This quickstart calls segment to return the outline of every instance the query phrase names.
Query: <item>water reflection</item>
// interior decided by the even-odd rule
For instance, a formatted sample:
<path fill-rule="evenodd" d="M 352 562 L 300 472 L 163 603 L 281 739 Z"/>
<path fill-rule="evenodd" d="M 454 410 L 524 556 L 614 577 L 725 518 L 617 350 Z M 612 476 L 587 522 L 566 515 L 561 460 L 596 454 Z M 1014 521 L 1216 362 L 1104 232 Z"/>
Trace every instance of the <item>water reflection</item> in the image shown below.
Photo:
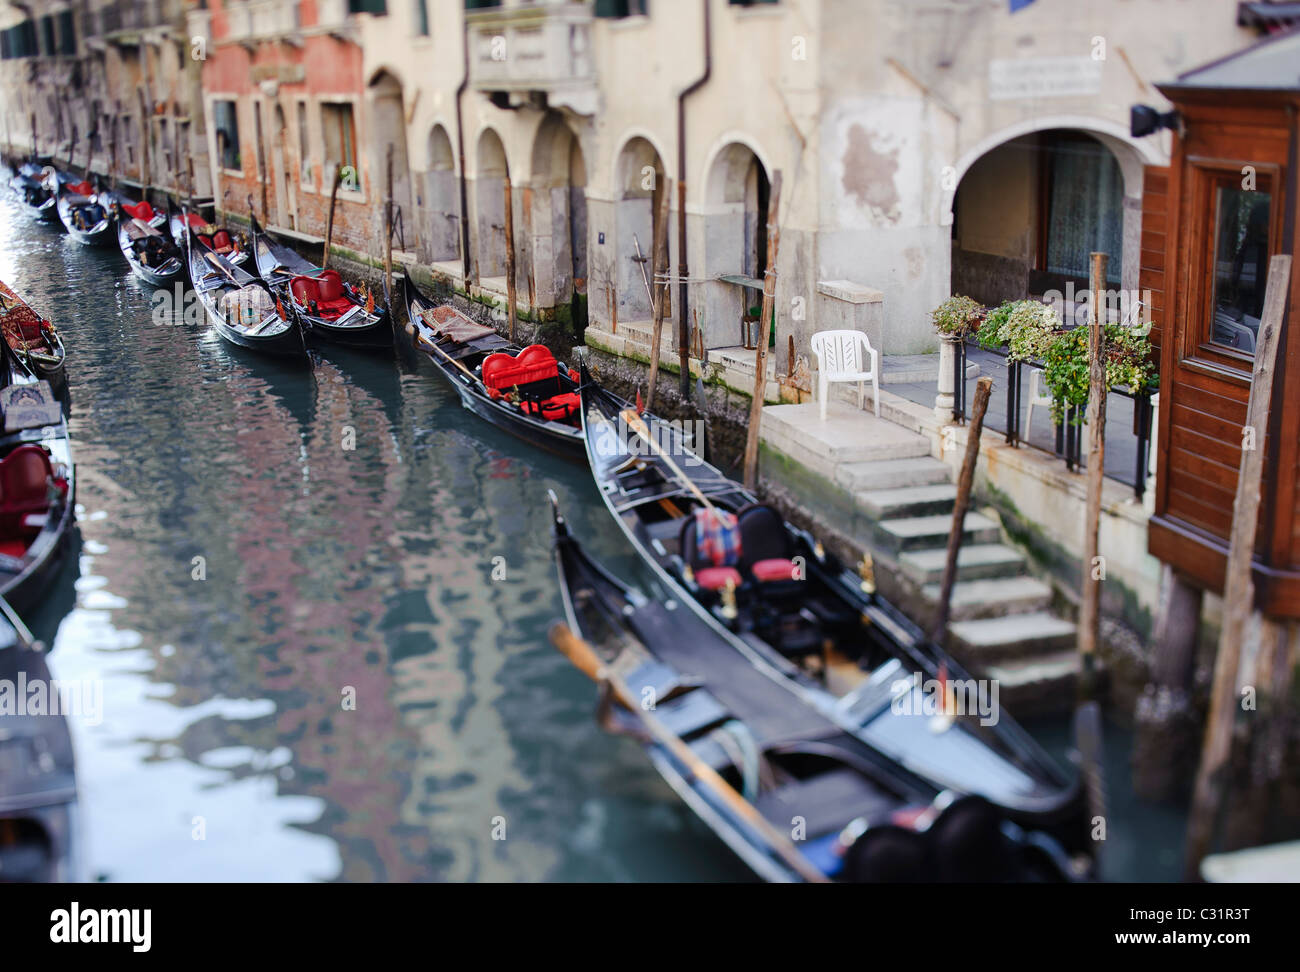
<path fill-rule="evenodd" d="M 678 804 L 633 744 L 602 736 L 590 720 L 595 694 L 545 642 L 546 627 L 560 613 L 544 505 L 550 487 L 596 553 L 627 570 L 630 552 L 603 510 L 585 470 L 527 447 L 468 415 L 429 368 L 357 353 L 330 353 L 308 369 L 285 367 L 230 349 L 203 325 L 153 322 L 152 292 L 130 276 L 118 252 L 77 247 L 52 229 L 32 225 L 8 198 L 0 206 L 0 274 L 58 322 L 67 342 L 82 547 L 32 624 L 54 648 L 49 661 L 56 677 L 104 680 L 104 717 L 99 725 L 74 724 L 90 870 L 115 880 L 555 880 L 748 879 L 747 872 Z"/>

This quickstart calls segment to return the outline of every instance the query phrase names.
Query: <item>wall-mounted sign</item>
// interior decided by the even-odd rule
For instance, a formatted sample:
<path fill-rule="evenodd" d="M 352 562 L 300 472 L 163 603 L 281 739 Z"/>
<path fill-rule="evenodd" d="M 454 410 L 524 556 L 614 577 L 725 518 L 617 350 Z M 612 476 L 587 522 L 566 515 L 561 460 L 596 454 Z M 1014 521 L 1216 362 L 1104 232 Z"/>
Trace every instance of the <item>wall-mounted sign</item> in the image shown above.
<path fill-rule="evenodd" d="M 250 74 L 252 80 L 256 85 L 265 82 L 276 82 L 282 84 L 290 84 L 303 83 L 305 79 L 305 67 L 300 64 L 264 64 L 252 66 Z"/>
<path fill-rule="evenodd" d="M 989 99 L 994 100 L 1026 99 L 1088 95 L 1100 93 L 1102 70 L 1105 62 L 1084 56 L 1047 56 L 1011 59 L 996 59 L 989 62 Z"/>

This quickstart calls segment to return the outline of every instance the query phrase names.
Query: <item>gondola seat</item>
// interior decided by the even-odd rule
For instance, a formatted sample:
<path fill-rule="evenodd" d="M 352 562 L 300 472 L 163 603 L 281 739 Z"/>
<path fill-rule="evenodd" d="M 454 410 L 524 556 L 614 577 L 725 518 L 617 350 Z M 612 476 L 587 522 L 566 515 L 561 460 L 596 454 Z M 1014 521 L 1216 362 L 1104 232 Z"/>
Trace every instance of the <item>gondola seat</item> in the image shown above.
<path fill-rule="evenodd" d="M 744 580 L 736 565 L 740 562 L 743 543 L 734 515 L 724 510 L 698 509 L 694 516 L 684 520 L 680 535 L 680 555 L 684 564 L 690 568 L 695 584 L 703 590 L 720 591 L 728 587 L 739 588 Z"/>
<path fill-rule="evenodd" d="M 0 462 L 0 535 L 7 539 L 34 535 L 40 531 L 40 516 L 49 510 L 49 485 L 52 480 L 52 470 L 48 454 L 39 445 L 25 444 L 16 448 Z"/>
<path fill-rule="evenodd" d="M 147 222 L 154 218 L 156 212 L 148 201 L 143 200 L 133 205 L 123 203 L 120 208 L 134 219 L 136 219 Z"/>
<path fill-rule="evenodd" d="M 792 558 L 793 547 L 789 534 L 779 513 L 768 504 L 749 504 L 736 515 L 744 554 L 741 568 L 761 584 L 798 583 L 801 579 L 798 568 Z"/>
<path fill-rule="evenodd" d="M 550 421 L 564 421 L 579 411 L 582 402 L 577 394 L 565 391 L 559 377 L 559 366 L 549 348 L 540 344 L 532 344 L 513 356 L 500 352 L 487 356 L 481 367 L 482 380 L 492 398 L 502 398 L 509 389 L 517 388 L 521 399 L 521 408 L 528 414 L 538 416 Z"/>
<path fill-rule="evenodd" d="M 222 255 L 231 253 L 234 249 L 234 241 L 228 231 L 221 229 L 215 232 L 212 236 L 212 247 L 217 254 Z"/>
<path fill-rule="evenodd" d="M 343 293 L 341 279 L 335 271 L 325 270 L 320 277 L 296 276 L 291 279 L 290 290 L 297 302 L 310 309 L 314 308 L 313 312 L 322 318 L 335 319 L 354 306 Z"/>
<path fill-rule="evenodd" d="M 88 197 L 94 195 L 95 191 L 94 187 L 89 181 L 82 181 L 77 183 L 69 184 L 66 188 L 70 194 Z"/>

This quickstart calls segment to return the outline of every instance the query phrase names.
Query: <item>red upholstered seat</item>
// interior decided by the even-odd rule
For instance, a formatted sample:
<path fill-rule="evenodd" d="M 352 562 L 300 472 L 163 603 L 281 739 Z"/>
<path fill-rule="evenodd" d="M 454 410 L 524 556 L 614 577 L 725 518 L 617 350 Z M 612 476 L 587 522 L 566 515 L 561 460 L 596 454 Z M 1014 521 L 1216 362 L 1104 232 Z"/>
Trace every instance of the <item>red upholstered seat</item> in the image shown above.
<path fill-rule="evenodd" d="M 155 216 L 156 212 L 150 204 L 146 201 L 142 201 L 133 205 L 125 204 L 121 206 L 122 210 L 127 213 L 133 218 L 147 222 Z"/>
<path fill-rule="evenodd" d="M 15 558 L 22 558 L 31 544 L 24 540 L 2 540 L 0 543 L 0 553 Z"/>
<path fill-rule="evenodd" d="M 329 302 L 338 300 L 344 296 L 341 278 L 337 271 L 325 269 L 317 277 L 321 301 Z"/>
<path fill-rule="evenodd" d="M 206 222 L 203 217 L 196 213 L 188 213 L 187 220 L 189 226 L 200 229 L 206 226 Z"/>
<path fill-rule="evenodd" d="M 702 568 L 694 572 L 695 581 L 698 586 L 704 589 L 718 591 L 725 589 L 729 584 L 734 587 L 740 587 L 742 578 L 739 572 L 732 566 Z"/>
<path fill-rule="evenodd" d="M 290 285 L 291 293 L 296 300 L 304 305 L 311 301 L 320 301 L 320 289 L 316 279 L 300 275 L 292 278 Z"/>
<path fill-rule="evenodd" d="M 82 181 L 77 183 L 68 185 L 67 188 L 70 193 L 88 197 L 94 194 L 94 187 L 89 181 Z"/>
<path fill-rule="evenodd" d="M 760 582 L 799 580 L 802 579 L 798 569 L 792 560 L 781 558 L 769 558 L 752 563 L 750 570 L 755 579 Z"/>
<path fill-rule="evenodd" d="M 48 455 L 42 447 L 32 444 L 25 444 L 16 448 L 0 462 L 0 536 L 7 539 L 40 532 L 25 525 L 23 521 L 28 514 L 45 512 L 49 507 L 48 484 L 52 471 Z"/>
<path fill-rule="evenodd" d="M 232 238 L 226 230 L 222 229 L 214 233 L 212 237 L 212 245 L 214 250 L 219 254 L 223 254 L 231 252 L 235 246 Z"/>
<path fill-rule="evenodd" d="M 535 344 L 526 348 L 514 357 L 500 352 L 490 355 L 482 364 L 482 380 L 489 390 L 498 391 L 552 379 L 558 380 L 558 366 L 551 351 L 543 345 Z"/>

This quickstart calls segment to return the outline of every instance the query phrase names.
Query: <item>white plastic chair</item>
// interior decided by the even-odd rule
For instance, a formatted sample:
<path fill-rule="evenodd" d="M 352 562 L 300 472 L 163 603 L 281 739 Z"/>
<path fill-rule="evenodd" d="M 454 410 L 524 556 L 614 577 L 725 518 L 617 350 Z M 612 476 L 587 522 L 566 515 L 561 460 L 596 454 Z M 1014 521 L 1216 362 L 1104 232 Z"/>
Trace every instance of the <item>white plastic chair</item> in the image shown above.
<path fill-rule="evenodd" d="M 818 361 L 818 398 L 820 402 L 820 418 L 824 421 L 826 417 L 829 384 L 833 382 L 857 382 L 859 390 L 859 410 L 864 407 L 865 381 L 872 382 L 875 414 L 879 418 L 880 403 L 878 381 L 878 352 L 872 348 L 865 333 L 854 330 L 817 331 L 811 338 L 811 347 Z M 869 369 L 864 367 L 868 357 L 870 361 Z"/>
<path fill-rule="evenodd" d="M 1050 410 L 1053 400 L 1050 394 L 1045 395 L 1040 392 L 1040 381 L 1045 373 L 1041 369 L 1032 367 L 1030 376 L 1028 406 L 1025 427 L 1026 436 L 1032 431 L 1032 416 L 1035 405 L 1046 406 Z"/>

